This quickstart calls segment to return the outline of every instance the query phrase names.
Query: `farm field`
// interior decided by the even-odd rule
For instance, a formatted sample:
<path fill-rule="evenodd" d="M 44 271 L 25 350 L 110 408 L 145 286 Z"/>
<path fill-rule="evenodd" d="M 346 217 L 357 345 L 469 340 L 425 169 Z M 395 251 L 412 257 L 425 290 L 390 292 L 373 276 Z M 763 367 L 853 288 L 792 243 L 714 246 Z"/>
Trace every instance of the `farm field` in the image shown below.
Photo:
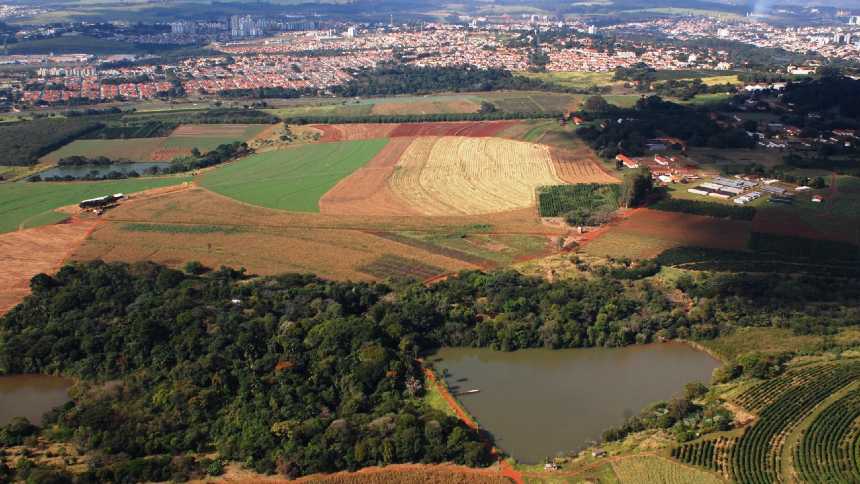
<path fill-rule="evenodd" d="M 84 156 L 92 158 L 104 156 L 113 159 L 122 159 L 143 162 L 157 160 L 152 157 L 153 153 L 163 148 L 168 138 L 137 138 L 139 139 L 93 140 L 76 140 L 42 157 L 39 162 L 46 163 L 55 163 L 61 159 L 72 156 Z"/>
<path fill-rule="evenodd" d="M 556 176 L 549 149 L 545 146 L 494 138 L 436 137 L 422 137 L 415 140 L 403 154 L 390 180 L 391 190 L 424 215 L 480 214 L 528 207 L 534 203 L 535 188 L 544 185 L 562 184 L 561 179 Z"/>
<path fill-rule="evenodd" d="M 55 182 L 29 183 L 21 182 L 0 184 L 0 233 L 18 230 L 22 226 L 31 227 L 53 223 L 65 219 L 67 215 L 57 214 L 53 211 L 61 207 L 78 203 L 82 200 L 115 193 L 132 193 L 155 188 L 178 185 L 191 179 L 187 177 L 159 177 L 97 182 Z"/>
<path fill-rule="evenodd" d="M 349 175 L 371 160 L 386 144 L 387 140 L 364 140 L 358 141 L 302 145 L 297 147 L 257 154 L 222 167 L 204 175 L 201 182 L 203 186 L 215 192 L 240 201 L 265 207 L 306 212 L 319 212 L 319 199 L 343 178 Z"/>
<path fill-rule="evenodd" d="M 189 260 L 198 260 L 211 268 L 223 265 L 244 266 L 252 273 L 271 274 L 294 271 L 319 273 L 323 277 L 336 279 L 375 280 L 381 277 L 361 270 L 381 266 L 384 261 L 388 276 L 402 275 L 407 271 L 414 273 L 421 266 L 404 264 L 398 269 L 390 264 L 392 257 L 400 257 L 450 272 L 481 267 L 485 260 L 460 251 L 446 250 L 437 245 L 391 234 L 391 230 L 416 232 L 430 238 L 435 234 L 452 234 L 480 224 L 485 232 L 498 231 L 492 238 L 507 247 L 511 256 L 527 253 L 532 245 L 562 232 L 558 229 L 540 224 L 532 210 L 526 210 L 471 217 L 397 217 L 335 216 L 322 213 L 287 212 L 234 202 L 199 187 L 159 197 L 126 202 L 102 216 L 107 223 L 101 225 L 74 255 L 77 260 L 103 259 L 133 261 L 150 259 L 178 268 Z"/>
<path fill-rule="evenodd" d="M 690 483 L 705 484 L 721 484 L 725 481 L 710 473 L 680 464 L 658 456 L 632 456 L 612 462 L 612 466 L 620 483 L 627 484 L 649 484 L 653 483 L 670 484 L 686 484 Z"/>
<path fill-rule="evenodd" d="M 568 88 L 584 89 L 596 86 L 610 86 L 623 84 L 623 82 L 613 81 L 614 72 L 592 72 L 578 71 L 556 72 L 546 72 L 536 73 L 524 71 L 515 74 L 528 78 L 539 79 L 545 82 Z"/>
<path fill-rule="evenodd" d="M 589 255 L 602 256 L 640 258 L 651 258 L 670 248 L 683 246 L 702 247 L 745 251 L 752 225 L 750 222 L 721 219 L 702 216 L 645 209 L 637 209 L 628 217 L 614 224 L 597 237 L 586 244 L 584 249 Z"/>
<path fill-rule="evenodd" d="M 11 309 L 30 293 L 30 279 L 38 273 L 51 273 L 56 271 L 71 251 L 81 243 L 98 222 L 94 220 L 76 220 L 71 223 L 57 224 L 21 231 L 0 234 L 0 252 L 3 258 L 3 264 L 0 264 L 0 299 L 0 315 Z"/>
<path fill-rule="evenodd" d="M 381 102 L 373 104 L 370 114 L 377 115 L 389 115 L 436 114 L 463 113 L 474 113 L 478 111 L 480 104 L 472 100 L 464 99 L 457 100 L 431 101 L 416 101 L 407 103 L 401 102 Z"/>
<path fill-rule="evenodd" d="M 48 163 L 56 163 L 59 159 L 75 155 L 79 156 L 96 157 L 103 156 L 114 159 L 124 159 L 143 162 L 150 161 L 168 161 L 177 156 L 189 155 L 194 147 L 205 153 L 214 149 L 219 145 L 232 142 L 250 140 L 269 125 L 180 125 L 168 137 L 123 139 L 88 139 L 76 140 L 42 157 L 39 162 Z"/>

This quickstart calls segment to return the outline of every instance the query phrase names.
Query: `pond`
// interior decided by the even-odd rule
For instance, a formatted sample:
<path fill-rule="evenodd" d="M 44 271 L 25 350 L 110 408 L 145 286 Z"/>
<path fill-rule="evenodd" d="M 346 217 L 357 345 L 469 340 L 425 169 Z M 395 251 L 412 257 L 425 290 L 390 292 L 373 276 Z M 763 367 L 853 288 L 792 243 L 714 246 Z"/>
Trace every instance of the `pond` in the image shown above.
<path fill-rule="evenodd" d="M 101 177 L 113 171 L 116 171 L 127 175 L 135 171 L 139 175 L 145 175 L 147 169 L 155 167 L 162 169 L 170 166 L 171 162 L 140 162 L 138 163 L 119 163 L 107 165 L 97 165 L 55 166 L 37 174 L 43 178 L 58 177 L 63 177 L 70 176 L 74 178 L 83 178 L 89 176 Z"/>
<path fill-rule="evenodd" d="M 476 418 L 482 428 L 493 435 L 496 445 L 521 462 L 534 464 L 561 453 L 581 450 L 593 441 L 599 440 L 603 431 L 638 413 L 649 404 L 681 394 L 686 383 L 696 381 L 707 383 L 713 370 L 721 365 L 718 360 L 683 343 L 664 343 L 614 348 L 565 349 L 561 350 L 534 349 L 511 352 L 501 352 L 483 348 L 444 348 L 431 357 L 438 373 L 447 370 L 446 383 L 468 412 Z M 474 388 L 478 393 L 464 394 Z"/>
<path fill-rule="evenodd" d="M 0 425 L 7 425 L 14 417 L 27 417 L 33 424 L 40 425 L 44 413 L 69 401 L 68 389 L 74 384 L 72 380 L 60 377 L 41 375 L 14 375 L 12 376 L 0 376 Z"/>

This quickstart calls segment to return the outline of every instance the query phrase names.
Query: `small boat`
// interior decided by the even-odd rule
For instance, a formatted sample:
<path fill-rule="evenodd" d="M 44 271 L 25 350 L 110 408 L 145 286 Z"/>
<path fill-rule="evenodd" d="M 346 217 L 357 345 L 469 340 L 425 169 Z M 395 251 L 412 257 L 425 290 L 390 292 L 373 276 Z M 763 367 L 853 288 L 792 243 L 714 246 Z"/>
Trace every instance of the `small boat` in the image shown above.
<path fill-rule="evenodd" d="M 480 390 L 478 389 L 473 389 L 460 393 L 463 394 L 472 394 L 480 392 Z"/>

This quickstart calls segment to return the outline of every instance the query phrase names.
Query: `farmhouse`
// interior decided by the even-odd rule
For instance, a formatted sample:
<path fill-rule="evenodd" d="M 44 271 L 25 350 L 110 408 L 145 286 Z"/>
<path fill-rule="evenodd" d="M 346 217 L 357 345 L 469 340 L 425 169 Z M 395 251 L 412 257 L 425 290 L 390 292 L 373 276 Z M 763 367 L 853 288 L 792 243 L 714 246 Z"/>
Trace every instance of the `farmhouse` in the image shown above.
<path fill-rule="evenodd" d="M 119 193 L 111 195 L 108 195 L 91 199 L 84 200 L 79 203 L 79 208 L 90 208 L 103 207 L 111 204 L 123 198 L 125 194 Z"/>
<path fill-rule="evenodd" d="M 640 166 L 638 162 L 627 156 L 623 154 L 619 154 L 616 156 L 616 160 L 621 162 L 625 167 L 633 169 L 633 168 L 637 168 Z"/>

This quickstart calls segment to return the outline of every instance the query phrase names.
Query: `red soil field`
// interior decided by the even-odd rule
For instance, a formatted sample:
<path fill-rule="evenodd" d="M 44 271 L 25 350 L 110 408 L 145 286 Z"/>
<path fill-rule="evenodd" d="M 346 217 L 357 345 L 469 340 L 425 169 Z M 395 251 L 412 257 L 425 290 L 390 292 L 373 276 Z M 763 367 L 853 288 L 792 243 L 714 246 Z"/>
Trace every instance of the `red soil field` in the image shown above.
<path fill-rule="evenodd" d="M 360 215 L 377 216 L 381 215 L 400 216 L 418 215 L 419 214 L 388 188 L 387 180 L 393 172 L 398 161 L 413 139 L 405 137 L 393 139 L 367 164 L 346 178 L 342 180 L 319 200 L 320 213 L 338 215 Z"/>
<path fill-rule="evenodd" d="M 389 137 L 392 130 L 399 126 L 396 124 L 369 124 L 357 123 L 355 124 L 337 124 L 313 125 L 310 127 L 320 130 L 323 134 L 319 141 L 326 142 L 345 141 L 384 138 Z"/>
<path fill-rule="evenodd" d="M 0 316 L 11 309 L 30 293 L 29 282 L 32 277 L 40 273 L 55 273 L 67 258 L 84 240 L 93 229 L 99 224 L 99 220 L 81 220 L 73 217 L 70 222 L 39 227 L 0 235 L 0 252 L 3 262 L 0 266 Z"/>
<path fill-rule="evenodd" d="M 328 142 L 395 137 L 436 136 L 452 136 L 485 137 L 495 136 L 505 130 L 522 122 L 515 120 L 505 120 L 503 121 L 460 122 L 438 122 L 391 124 L 372 124 L 368 123 L 315 125 L 310 126 L 323 132 L 321 141 Z"/>
<path fill-rule="evenodd" d="M 405 136 L 452 136 L 485 137 L 494 136 L 500 132 L 512 126 L 520 123 L 520 121 L 514 120 L 508 120 L 504 121 L 472 122 L 444 122 L 422 123 L 405 123 L 398 126 L 391 132 L 390 136 L 394 137 Z"/>

